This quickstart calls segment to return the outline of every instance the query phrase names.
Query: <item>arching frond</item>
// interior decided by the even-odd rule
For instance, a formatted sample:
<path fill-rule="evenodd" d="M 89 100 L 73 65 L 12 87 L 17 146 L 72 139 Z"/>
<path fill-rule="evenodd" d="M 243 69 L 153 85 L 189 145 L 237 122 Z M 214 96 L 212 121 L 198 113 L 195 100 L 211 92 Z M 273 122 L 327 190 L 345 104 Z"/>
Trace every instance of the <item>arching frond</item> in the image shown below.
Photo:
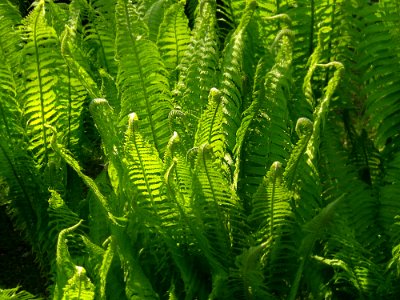
<path fill-rule="evenodd" d="M 76 224 L 60 231 L 57 244 L 57 272 L 56 285 L 54 293 L 54 299 L 68 299 L 72 298 L 87 299 L 95 299 L 95 286 L 86 274 L 86 270 L 84 267 L 76 265 L 70 252 L 68 243 L 78 238 L 78 236 L 73 234 L 72 232 L 77 229 L 82 222 L 82 220 Z M 84 239 L 87 249 L 93 260 L 95 256 L 92 248 L 96 245 L 90 245 L 89 241 L 85 238 Z M 80 250 L 82 250 L 81 246 Z M 102 253 L 98 255 L 104 254 Z"/>

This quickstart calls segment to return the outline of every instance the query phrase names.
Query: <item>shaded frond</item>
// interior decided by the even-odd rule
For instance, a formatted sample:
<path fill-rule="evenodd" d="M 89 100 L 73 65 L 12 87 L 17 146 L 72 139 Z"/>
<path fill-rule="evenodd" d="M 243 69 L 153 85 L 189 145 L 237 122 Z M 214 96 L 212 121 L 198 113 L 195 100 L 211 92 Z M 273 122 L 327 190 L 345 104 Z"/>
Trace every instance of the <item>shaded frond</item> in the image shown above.
<path fill-rule="evenodd" d="M 218 16 L 219 14 L 219 25 L 222 37 L 224 37 L 228 34 L 231 29 L 235 29 L 239 25 L 244 9 L 245 9 L 246 1 L 236 0 L 223 0 L 218 2 L 217 11 Z"/>
<path fill-rule="evenodd" d="M 365 21 L 365 26 L 363 40 L 359 46 L 359 51 L 363 54 L 361 58 L 360 65 L 365 67 L 366 71 L 362 77 L 365 84 L 365 92 L 367 96 L 366 104 L 366 114 L 369 118 L 368 122 L 368 126 L 373 129 L 376 133 L 375 145 L 380 149 L 397 136 L 400 126 L 400 107 L 399 97 L 400 91 L 399 86 L 398 75 L 400 71 L 400 66 L 397 52 L 400 47 L 400 42 L 397 36 L 390 33 L 398 29 L 398 24 L 393 24 L 390 20 L 392 14 L 390 10 L 384 11 L 380 11 L 377 9 L 367 16 L 369 17 Z"/>
<path fill-rule="evenodd" d="M 195 165 L 195 169 L 192 186 L 193 192 L 193 211 L 197 219 L 201 222 L 200 225 L 211 247 L 210 251 L 218 262 L 214 267 L 228 267 L 230 258 L 234 252 L 234 244 L 241 242 L 240 233 L 243 220 L 242 209 L 237 196 L 224 176 L 218 164 L 214 161 L 212 148 L 207 143 L 199 147 Z"/>
<path fill-rule="evenodd" d="M 179 79 L 175 90 L 176 96 L 176 100 L 184 112 L 186 112 L 190 121 L 193 125 L 190 126 L 193 133 L 196 129 L 197 121 L 197 116 L 202 113 L 206 106 L 210 89 L 214 86 L 217 78 L 218 60 L 218 46 L 215 25 L 216 27 L 215 5 L 210 1 L 202 1 L 199 7 L 199 12 L 196 17 L 191 39 L 187 50 L 178 67 L 179 73 Z"/>
<path fill-rule="evenodd" d="M 246 8 L 240 20 L 240 23 L 233 33 L 224 49 L 221 68 L 221 75 L 219 79 L 219 85 L 222 96 L 222 102 L 224 118 L 223 123 L 224 143 L 229 153 L 233 153 L 233 149 L 235 144 L 235 135 L 240 125 L 240 115 L 242 111 L 242 94 L 243 90 L 242 86 L 243 82 L 243 65 L 243 51 L 246 34 L 246 29 L 253 15 L 257 5 L 256 1 L 251 1 L 247 3 Z"/>
<path fill-rule="evenodd" d="M 264 275 L 262 271 L 262 265 L 260 262 L 263 251 L 267 244 L 268 243 L 262 243 L 262 244 L 248 248 L 243 250 L 243 253 L 237 256 L 235 262 L 236 268 L 230 270 L 230 276 L 228 285 L 229 289 L 226 293 L 232 299 L 274 299 L 274 296 L 268 292 L 264 283 L 265 282 Z"/>
<path fill-rule="evenodd" d="M 288 299 L 292 300 L 296 299 L 297 294 L 299 289 L 300 283 L 305 266 L 307 262 L 310 258 L 316 241 L 324 236 L 332 224 L 332 221 L 334 214 L 338 209 L 339 205 L 343 205 L 342 204 L 346 195 L 342 195 L 326 206 L 311 220 L 305 224 L 304 223 L 303 230 L 305 233 L 302 240 L 301 245 L 298 251 L 299 254 L 298 259 L 298 266 L 293 282 Z"/>
<path fill-rule="evenodd" d="M 0 299 L 5 300 L 40 300 L 43 298 L 36 297 L 28 292 L 24 291 L 25 290 L 20 290 L 20 287 L 15 287 L 17 288 L 7 289 L 1 289 L 0 287 Z"/>
<path fill-rule="evenodd" d="M 172 5 L 178 5 L 176 4 L 172 4 L 172 0 L 158 0 L 153 2 L 146 12 L 144 16 L 144 20 L 147 24 L 149 31 L 149 39 L 154 42 L 157 42 L 158 37 L 160 30 L 164 30 L 161 24 L 162 24 L 167 12 L 165 11 L 169 10 Z"/>
<path fill-rule="evenodd" d="M 115 1 L 97 0 L 93 0 L 88 3 L 85 1 L 80 1 L 83 5 L 84 10 L 82 14 L 82 18 L 87 18 L 88 22 L 82 27 L 82 32 L 88 52 L 87 54 L 92 57 L 95 62 L 109 74 L 113 77 L 117 75 L 117 63 L 114 58 L 116 53 L 115 46 L 116 25 L 115 14 Z"/>
<path fill-rule="evenodd" d="M 236 162 L 235 176 L 234 183 L 237 187 L 240 194 L 244 197 L 244 201 L 248 201 L 257 188 L 270 165 L 275 161 L 285 161 L 288 157 L 289 150 L 291 146 L 289 131 L 290 122 L 288 112 L 288 103 L 291 84 L 290 80 L 291 58 L 291 32 L 286 32 L 281 35 L 281 42 L 280 49 L 277 55 L 275 63 L 271 70 L 268 73 L 263 62 L 258 66 L 253 91 L 254 99 L 250 106 L 243 114 L 244 116 L 241 125 L 236 134 L 236 143 L 234 151 Z"/>

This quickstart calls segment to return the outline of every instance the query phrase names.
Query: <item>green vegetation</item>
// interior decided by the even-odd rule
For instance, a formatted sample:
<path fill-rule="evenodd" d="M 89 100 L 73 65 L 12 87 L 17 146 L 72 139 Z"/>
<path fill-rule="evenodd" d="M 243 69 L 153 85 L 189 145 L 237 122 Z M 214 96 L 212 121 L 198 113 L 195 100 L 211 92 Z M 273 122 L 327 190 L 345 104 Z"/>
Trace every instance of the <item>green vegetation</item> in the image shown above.
<path fill-rule="evenodd" d="M 333 0 L 247 0 L 108 0 L 36 1 L 25 18 L 10 0 L 0 2 L 0 200 L 17 229 L 23 233 L 48 281 L 47 289 L 51 299 L 219 299 L 398 299 L 400 295 L 400 129 L 400 1 Z M 13 286 L 0 286 L 0 299 L 36 299 L 32 295 Z"/>

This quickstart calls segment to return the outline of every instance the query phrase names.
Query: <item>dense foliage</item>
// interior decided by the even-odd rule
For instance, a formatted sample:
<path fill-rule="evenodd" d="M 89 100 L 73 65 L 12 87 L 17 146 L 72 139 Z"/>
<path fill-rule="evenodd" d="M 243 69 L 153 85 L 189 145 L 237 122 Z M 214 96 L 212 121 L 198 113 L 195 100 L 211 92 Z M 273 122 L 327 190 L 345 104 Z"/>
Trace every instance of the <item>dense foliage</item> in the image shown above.
<path fill-rule="evenodd" d="M 400 297 L 400 89 L 400 2 L 396 0 L 369 1 L 365 0 L 247 0 L 73 0 L 68 4 L 50 0 L 37 0 L 25 18 L 10 0 L 2 0 L 0 4 L 0 198 L 17 228 L 23 232 L 49 281 L 48 289 L 52 299 L 395 299 Z M 33 299 L 33 295 L 2 286 L 0 299 Z"/>

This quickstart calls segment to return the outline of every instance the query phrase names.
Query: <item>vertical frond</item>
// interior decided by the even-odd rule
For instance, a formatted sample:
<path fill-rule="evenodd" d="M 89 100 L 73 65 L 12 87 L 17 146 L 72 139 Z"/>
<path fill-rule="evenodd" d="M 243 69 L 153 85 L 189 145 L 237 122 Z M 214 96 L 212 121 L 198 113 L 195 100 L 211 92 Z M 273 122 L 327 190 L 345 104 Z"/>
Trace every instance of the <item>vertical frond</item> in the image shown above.
<path fill-rule="evenodd" d="M 117 80 L 118 89 L 121 96 L 121 104 L 120 119 L 124 124 L 130 113 L 134 111 L 141 116 L 140 127 L 142 132 L 145 137 L 154 143 L 161 156 L 163 154 L 170 135 L 168 124 L 168 115 L 170 108 L 170 99 L 167 76 L 156 45 L 148 39 L 148 30 L 146 26 L 139 16 L 133 4 L 128 0 L 119 0 L 116 7 L 117 37 L 116 41 L 119 64 L 119 68 Z"/>

